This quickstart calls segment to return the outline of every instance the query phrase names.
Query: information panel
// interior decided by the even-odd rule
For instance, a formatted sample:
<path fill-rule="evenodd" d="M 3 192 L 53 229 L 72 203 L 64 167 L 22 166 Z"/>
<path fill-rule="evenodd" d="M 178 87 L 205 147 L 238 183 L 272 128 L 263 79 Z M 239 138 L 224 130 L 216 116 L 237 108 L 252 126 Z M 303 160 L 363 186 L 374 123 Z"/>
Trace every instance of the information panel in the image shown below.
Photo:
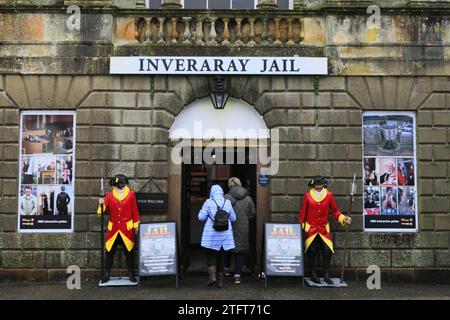
<path fill-rule="evenodd" d="M 265 274 L 268 276 L 304 276 L 303 244 L 300 224 L 284 223 L 265 223 Z"/>
<path fill-rule="evenodd" d="M 177 246 L 177 241 L 176 226 L 175 222 L 163 222 L 161 223 L 141 223 L 139 229 L 139 276 L 151 276 L 174 275 L 178 275 Z"/>

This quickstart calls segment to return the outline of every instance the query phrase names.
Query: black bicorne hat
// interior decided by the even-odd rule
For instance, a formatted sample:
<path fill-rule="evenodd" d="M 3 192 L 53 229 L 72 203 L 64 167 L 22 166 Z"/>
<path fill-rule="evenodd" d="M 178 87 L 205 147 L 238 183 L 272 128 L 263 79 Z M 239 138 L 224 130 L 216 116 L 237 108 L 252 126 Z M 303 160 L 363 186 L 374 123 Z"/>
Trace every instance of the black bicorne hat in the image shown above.
<path fill-rule="evenodd" d="M 325 178 L 321 176 L 314 176 L 309 180 L 308 185 L 309 187 L 313 187 L 315 185 L 324 185 L 322 186 L 327 187 L 327 182 Z"/>
<path fill-rule="evenodd" d="M 126 176 L 122 174 L 117 174 L 117 175 L 110 179 L 109 184 L 111 186 L 118 186 L 120 182 L 121 183 L 128 185 L 129 185 L 129 182 Z"/>

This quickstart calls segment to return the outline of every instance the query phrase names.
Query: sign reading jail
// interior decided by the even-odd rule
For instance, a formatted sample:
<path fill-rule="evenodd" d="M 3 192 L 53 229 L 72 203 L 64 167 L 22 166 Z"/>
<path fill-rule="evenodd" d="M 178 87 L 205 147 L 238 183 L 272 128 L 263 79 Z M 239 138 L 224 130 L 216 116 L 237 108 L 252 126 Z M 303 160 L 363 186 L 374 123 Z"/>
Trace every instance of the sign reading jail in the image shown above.
<path fill-rule="evenodd" d="M 300 224 L 286 223 L 265 223 L 265 272 L 267 276 L 303 276 L 304 274 L 303 250 L 301 230 Z"/>
<path fill-rule="evenodd" d="M 328 75 L 328 62 L 326 57 L 192 57 L 171 57 L 157 56 L 147 57 L 133 56 L 131 57 L 111 57 L 110 64 L 110 74 L 199 74 L 203 75 L 207 74 L 240 75 Z"/>
<path fill-rule="evenodd" d="M 139 227 L 139 276 L 150 276 L 173 275 L 177 275 L 178 273 L 176 227 L 175 222 L 166 222 L 162 223 L 141 223 Z"/>

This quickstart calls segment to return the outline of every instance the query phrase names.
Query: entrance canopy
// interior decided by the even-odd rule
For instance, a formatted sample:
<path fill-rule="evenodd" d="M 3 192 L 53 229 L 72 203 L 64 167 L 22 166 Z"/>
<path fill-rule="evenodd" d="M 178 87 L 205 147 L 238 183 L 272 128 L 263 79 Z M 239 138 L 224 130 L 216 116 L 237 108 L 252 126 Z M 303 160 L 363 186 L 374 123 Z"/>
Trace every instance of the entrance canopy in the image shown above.
<path fill-rule="evenodd" d="M 270 139 L 269 131 L 261 115 L 253 107 L 242 100 L 230 97 L 224 109 L 218 110 L 214 109 L 210 97 L 197 100 L 182 110 L 176 118 L 169 132 L 169 138 L 173 140 L 184 139 L 222 139 L 226 140 L 265 139 Z"/>

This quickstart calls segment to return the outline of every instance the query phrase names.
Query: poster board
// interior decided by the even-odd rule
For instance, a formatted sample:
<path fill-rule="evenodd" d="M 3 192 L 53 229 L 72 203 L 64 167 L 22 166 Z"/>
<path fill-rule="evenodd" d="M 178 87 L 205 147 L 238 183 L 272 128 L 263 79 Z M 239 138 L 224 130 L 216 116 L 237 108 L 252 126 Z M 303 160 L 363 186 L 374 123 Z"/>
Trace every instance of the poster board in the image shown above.
<path fill-rule="evenodd" d="M 18 204 L 18 232 L 27 233 L 64 233 L 73 232 L 74 228 L 75 179 L 76 115 L 75 111 L 22 111 L 20 115 Z"/>
<path fill-rule="evenodd" d="M 363 112 L 363 163 L 362 168 L 363 186 L 363 214 L 364 231 L 369 232 L 418 232 L 418 227 L 416 137 L 416 118 L 414 112 L 393 112 L 377 111 L 377 112 Z"/>
<path fill-rule="evenodd" d="M 264 263 L 266 280 L 268 276 L 285 276 L 304 277 L 304 269 L 303 242 L 300 224 L 290 223 L 265 223 L 264 234 Z"/>
<path fill-rule="evenodd" d="M 178 288 L 178 276 L 179 272 L 178 267 L 178 251 L 177 230 L 175 222 L 159 222 L 157 223 L 141 223 L 139 226 L 139 243 L 138 247 L 139 255 L 139 270 L 138 272 L 139 278 L 151 276 L 163 276 L 172 275 L 176 276 L 176 282 Z"/>

